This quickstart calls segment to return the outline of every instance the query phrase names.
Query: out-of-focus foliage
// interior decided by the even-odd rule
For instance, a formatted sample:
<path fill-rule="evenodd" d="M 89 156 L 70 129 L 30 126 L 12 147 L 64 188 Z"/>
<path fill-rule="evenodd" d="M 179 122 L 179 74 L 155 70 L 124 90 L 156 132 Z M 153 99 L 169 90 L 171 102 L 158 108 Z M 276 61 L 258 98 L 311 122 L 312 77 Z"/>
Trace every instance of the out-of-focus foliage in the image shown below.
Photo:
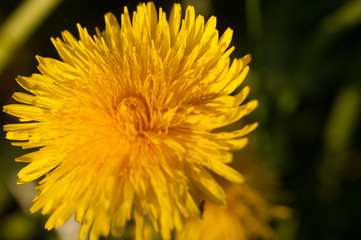
<path fill-rule="evenodd" d="M 250 136 L 251 141 L 247 151 L 264 163 L 273 174 L 280 178 L 281 202 L 293 208 L 293 217 L 275 224 L 279 240 L 298 239 L 358 239 L 361 219 L 361 132 L 360 123 L 361 117 L 361 0 L 321 0 L 317 1 L 303 0 L 276 0 L 272 1 L 258 0 L 183 0 L 181 5 L 195 4 L 197 13 L 205 16 L 216 15 L 218 20 L 218 28 L 222 33 L 228 26 L 234 30 L 234 39 L 232 43 L 237 48 L 231 57 L 240 57 L 247 53 L 252 53 L 251 71 L 245 82 L 252 88 L 250 99 L 260 99 L 260 104 L 257 110 L 249 116 L 250 120 L 259 121 L 261 126 Z M 37 64 L 34 55 L 57 57 L 56 51 L 51 44 L 50 37 L 60 36 L 60 32 L 66 29 L 76 34 L 76 22 L 80 23 L 92 32 L 95 26 L 104 27 L 103 19 L 104 13 L 111 11 L 119 17 L 124 5 L 134 10 L 138 2 L 127 0 L 106 1 L 64 0 L 12 56 L 0 76 L 0 99 L 1 105 L 12 103 L 11 96 L 14 91 L 22 91 L 13 79 L 18 75 L 29 75 L 35 71 Z M 23 151 L 12 146 L 4 138 L 4 132 L 0 132 L 0 239 L 68 239 L 65 231 L 49 232 L 43 229 L 44 218 L 39 215 L 30 216 L 26 209 L 35 193 L 32 185 L 16 186 L 16 172 L 24 165 L 14 162 L 14 158 L 21 155 Z M 22 1 L 2 0 L 0 4 L 0 26 L 8 19 Z M 169 1 L 154 1 L 156 5 L 169 13 L 173 2 Z M 1 113 L 1 125 L 16 120 Z M 242 161 L 242 152 L 237 155 L 236 161 Z"/>

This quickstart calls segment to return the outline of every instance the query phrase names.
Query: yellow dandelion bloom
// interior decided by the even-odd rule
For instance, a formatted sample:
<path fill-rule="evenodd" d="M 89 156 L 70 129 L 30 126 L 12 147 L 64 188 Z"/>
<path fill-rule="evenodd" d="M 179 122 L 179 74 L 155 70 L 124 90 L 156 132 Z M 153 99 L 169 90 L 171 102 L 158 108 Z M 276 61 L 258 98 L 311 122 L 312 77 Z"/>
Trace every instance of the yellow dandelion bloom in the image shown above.
<path fill-rule="evenodd" d="M 186 219 L 184 229 L 176 234 L 176 240 L 218 240 L 220 239 L 235 240 L 262 239 L 267 240 L 274 239 L 274 231 L 269 224 L 271 220 L 288 217 L 290 210 L 285 207 L 271 204 L 255 189 L 246 183 L 240 184 L 229 184 L 225 187 L 227 196 L 227 208 L 223 207 L 217 206 L 208 201 L 204 201 L 202 218 L 190 218 Z"/>
<path fill-rule="evenodd" d="M 12 104 L 4 107 L 4 111 L 19 118 L 22 123 L 4 125 L 8 140 L 19 140 L 12 145 L 40 149 L 18 158 L 17 161 L 30 163 L 19 172 L 19 183 L 29 182 L 43 176 L 39 183 L 38 192 L 30 211 L 51 214 L 45 226 L 48 230 L 62 225 L 75 213 L 76 220 L 82 224 L 78 239 L 83 239 L 88 233 L 91 240 L 107 235 L 120 236 L 128 220 L 135 219 L 137 238 L 142 238 L 145 215 L 150 218 L 154 228 L 166 239 L 171 238 L 171 229 L 182 229 L 182 217 L 199 216 L 199 208 L 192 195 L 192 188 L 198 188 L 215 204 L 225 204 L 225 193 L 209 172 L 213 172 L 233 182 L 242 182 L 242 176 L 227 165 L 232 159 L 232 154 L 228 151 L 243 148 L 247 143 L 246 135 L 255 128 L 257 124 L 250 124 L 239 130 L 231 132 L 213 132 L 213 130 L 235 122 L 251 112 L 257 105 L 257 100 L 242 104 L 249 91 L 248 86 L 235 95 L 230 95 L 243 81 L 249 69 L 250 55 L 231 61 L 229 56 L 234 48 L 228 48 L 233 32 L 228 28 L 220 38 L 216 29 L 216 17 L 211 17 L 205 24 L 203 16 L 195 17 L 195 10 L 191 6 L 186 9 L 185 19 L 181 18 L 180 4 L 175 4 L 167 21 L 166 15 L 160 7 L 158 14 L 153 3 L 139 4 L 131 19 L 126 6 L 119 23 L 111 12 L 105 15 L 105 30 L 101 32 L 97 28 L 95 36 L 90 36 L 86 29 L 78 25 L 79 41 L 67 31 L 62 32 L 62 39 L 51 39 L 63 61 L 37 56 L 39 73 L 28 77 L 19 76 L 16 81 L 29 93 L 14 93 L 14 99 L 25 104 Z"/>

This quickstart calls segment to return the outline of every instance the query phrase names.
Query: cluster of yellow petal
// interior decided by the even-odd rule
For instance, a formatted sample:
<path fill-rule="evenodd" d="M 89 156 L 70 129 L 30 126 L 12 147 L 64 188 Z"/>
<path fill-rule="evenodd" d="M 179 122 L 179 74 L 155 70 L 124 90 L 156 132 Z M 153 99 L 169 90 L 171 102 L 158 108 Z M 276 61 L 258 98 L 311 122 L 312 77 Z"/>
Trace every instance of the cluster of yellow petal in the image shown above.
<path fill-rule="evenodd" d="M 126 6 L 119 23 L 111 13 L 105 15 L 106 28 L 102 32 L 97 29 L 95 36 L 90 36 L 86 29 L 78 25 L 79 41 L 67 31 L 62 33 L 62 39 L 51 39 L 63 61 L 37 56 L 40 74 L 34 74 L 30 77 L 18 77 L 17 82 L 30 93 L 14 93 L 14 99 L 25 104 L 12 104 L 4 107 L 4 111 L 19 118 L 22 123 L 4 125 L 8 140 L 19 140 L 12 145 L 28 148 L 40 147 L 40 149 L 18 158 L 17 161 L 30 163 L 19 172 L 19 183 L 28 182 L 44 176 L 39 183 L 38 192 L 30 212 L 40 211 L 51 215 L 46 224 L 47 229 L 60 226 L 72 215 L 76 213 L 76 220 L 82 224 L 78 239 L 82 239 L 89 233 L 90 240 L 109 235 L 120 236 L 127 222 L 133 218 L 136 224 L 137 237 L 141 239 L 145 216 L 150 218 L 156 231 L 160 231 L 163 239 L 169 239 L 174 228 L 178 230 L 183 228 L 182 217 L 199 216 L 199 208 L 192 195 L 192 188 L 198 188 L 215 204 L 225 204 L 225 193 L 208 171 L 213 172 L 232 182 L 242 182 L 243 178 L 238 172 L 226 165 L 232 160 L 232 154 L 228 151 L 243 148 L 248 140 L 244 136 L 256 128 L 257 124 L 250 124 L 237 131 L 215 133 L 211 131 L 237 121 L 251 112 L 258 105 L 256 100 L 242 104 L 249 92 L 249 88 L 245 87 L 235 95 L 230 95 L 241 84 L 248 72 L 249 55 L 231 62 L 230 57 L 233 47 L 228 49 L 233 33 L 228 28 L 220 38 L 216 26 L 216 17 L 211 17 L 205 24 L 203 16 L 195 17 L 195 9 L 189 6 L 182 20 L 180 5 L 175 4 L 168 20 L 160 7 L 158 14 L 153 2 L 138 6 L 131 19 Z"/>
<path fill-rule="evenodd" d="M 227 184 L 225 191 L 227 195 L 227 207 L 223 207 L 217 206 L 208 201 L 204 202 L 204 210 L 202 218 L 190 218 L 186 219 L 184 229 L 176 234 L 176 240 L 182 240 L 186 239 L 195 240 L 215 240 L 219 239 L 236 240 L 263 239 L 265 240 L 274 239 L 274 231 L 269 224 L 270 221 L 278 218 L 287 218 L 290 214 L 290 210 L 285 207 L 271 204 L 255 189 L 246 183 L 241 184 Z"/>

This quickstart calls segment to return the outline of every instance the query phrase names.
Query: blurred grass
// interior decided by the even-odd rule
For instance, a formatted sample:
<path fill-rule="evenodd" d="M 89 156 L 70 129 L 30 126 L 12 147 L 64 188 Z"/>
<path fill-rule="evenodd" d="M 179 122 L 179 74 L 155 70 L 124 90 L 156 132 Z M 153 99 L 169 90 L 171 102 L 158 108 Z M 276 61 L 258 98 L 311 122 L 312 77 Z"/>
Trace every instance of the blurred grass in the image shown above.
<path fill-rule="evenodd" d="M 26 0 L 20 5 L 0 27 L 0 74 L 17 49 L 24 43 L 35 29 L 44 21 L 46 17 L 62 0 Z"/>

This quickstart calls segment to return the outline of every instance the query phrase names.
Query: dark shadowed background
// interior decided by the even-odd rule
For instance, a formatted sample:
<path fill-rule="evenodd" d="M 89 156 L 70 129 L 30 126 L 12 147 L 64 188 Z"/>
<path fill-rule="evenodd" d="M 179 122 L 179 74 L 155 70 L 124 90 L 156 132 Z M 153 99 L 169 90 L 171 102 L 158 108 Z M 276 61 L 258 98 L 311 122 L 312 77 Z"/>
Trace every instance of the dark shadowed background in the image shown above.
<path fill-rule="evenodd" d="M 259 108 L 248 117 L 248 121 L 260 121 L 260 127 L 250 135 L 251 142 L 247 148 L 255 154 L 271 172 L 278 176 L 282 193 L 281 202 L 293 208 L 293 216 L 274 224 L 280 240 L 360 239 L 361 215 L 361 131 L 360 127 L 361 107 L 361 1 L 331 0 L 198 0 L 194 1 L 180 1 L 183 11 L 188 4 L 195 6 L 197 14 L 203 14 L 207 20 L 212 14 L 217 17 L 218 30 L 222 33 L 228 26 L 234 30 L 232 45 L 237 48 L 231 56 L 238 58 L 248 53 L 252 54 L 251 70 L 244 84 L 251 85 L 251 99 L 259 99 Z M 132 12 L 139 2 L 121 0 L 113 1 L 63 0 L 16 51 L 0 73 L 0 106 L 16 102 L 11 99 L 13 91 L 22 91 L 15 81 L 17 75 L 28 76 L 37 71 L 35 55 L 58 58 L 57 53 L 49 38 L 56 37 L 66 28 L 77 37 L 76 22 L 94 33 L 94 27 L 104 28 L 103 15 L 110 10 L 119 18 L 125 4 Z M 11 240 L 44 239 L 51 240 L 67 238 L 64 232 L 46 231 L 43 227 L 46 219 L 39 214 L 30 215 L 28 209 L 34 196 L 34 184 L 16 185 L 16 172 L 25 165 L 14 162 L 14 158 L 24 154 L 23 150 L 10 146 L 10 142 L 5 139 L 5 133 L 0 131 L 0 239 Z M 17 0 L 0 0 L 0 27 L 23 1 Z M 154 1 L 157 7 L 161 7 L 169 15 L 173 1 Z M 16 118 L 1 113 L 0 125 L 16 122 Z"/>

